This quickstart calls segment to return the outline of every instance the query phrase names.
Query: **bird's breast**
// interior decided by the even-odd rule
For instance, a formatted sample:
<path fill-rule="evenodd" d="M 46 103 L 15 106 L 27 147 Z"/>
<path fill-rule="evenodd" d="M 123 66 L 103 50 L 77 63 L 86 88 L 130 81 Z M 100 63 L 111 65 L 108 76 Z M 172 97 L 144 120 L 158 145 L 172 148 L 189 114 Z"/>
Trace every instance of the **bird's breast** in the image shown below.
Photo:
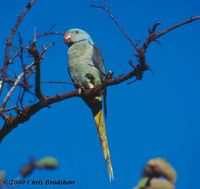
<path fill-rule="evenodd" d="M 69 73 L 73 81 L 77 82 L 82 86 L 86 88 L 92 88 L 95 86 L 99 85 L 101 82 L 99 72 L 95 67 L 93 61 L 92 56 L 93 58 L 93 47 L 91 44 L 87 43 L 77 43 L 70 47 L 68 51 L 68 67 Z"/>
<path fill-rule="evenodd" d="M 93 51 L 92 46 L 88 43 L 78 43 L 76 44 L 75 44 L 69 48 L 68 53 L 68 59 L 70 64 L 77 63 L 82 64 L 80 63 L 84 64 L 86 61 L 87 60 L 92 60 L 92 55 Z"/>

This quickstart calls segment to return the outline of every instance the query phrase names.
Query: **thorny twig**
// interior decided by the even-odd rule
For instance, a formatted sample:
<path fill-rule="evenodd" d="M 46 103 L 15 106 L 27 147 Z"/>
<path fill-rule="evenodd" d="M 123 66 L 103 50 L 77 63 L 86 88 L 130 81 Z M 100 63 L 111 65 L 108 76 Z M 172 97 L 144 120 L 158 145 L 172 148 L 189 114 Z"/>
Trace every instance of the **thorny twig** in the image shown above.
<path fill-rule="evenodd" d="M 1 110 L 4 112 L 8 112 L 12 110 L 18 110 L 18 107 L 16 106 L 12 106 L 6 109 Z"/>
<path fill-rule="evenodd" d="M 191 22 L 200 19 L 200 16 L 193 17 L 178 24 L 176 24 L 163 31 L 156 33 L 156 29 L 159 23 L 155 23 L 151 30 L 149 30 L 149 35 L 145 41 L 140 48 L 133 42 L 125 30 L 121 26 L 112 14 L 108 6 L 104 7 L 98 5 L 92 6 L 94 7 L 104 9 L 107 13 L 108 12 L 112 19 L 124 35 L 132 45 L 136 53 L 137 59 L 139 63 L 136 65 L 130 64 L 133 69 L 129 72 L 116 78 L 112 78 L 112 72 L 110 72 L 106 75 L 106 79 L 102 83 L 102 84 L 94 88 L 86 90 L 87 89 L 83 89 L 80 94 L 80 90 L 75 90 L 61 94 L 49 97 L 43 98 L 42 97 L 41 91 L 37 92 L 38 89 L 34 91 L 39 94 L 37 94 L 39 101 L 29 106 L 24 107 L 23 111 L 19 111 L 17 115 L 13 117 L 5 114 L 5 108 L 0 110 L 0 115 L 5 120 L 4 124 L 0 130 L 0 142 L 15 128 L 19 125 L 29 120 L 31 117 L 42 109 L 52 104 L 74 97 L 80 97 L 84 96 L 91 97 L 100 94 L 103 89 L 110 86 L 117 85 L 134 77 L 136 77 L 137 80 L 142 79 L 143 73 L 150 69 L 146 62 L 145 54 L 147 49 L 151 42 L 171 31 L 183 25 Z M 46 51 L 46 49 L 43 49 L 43 53 L 41 53 L 39 57 L 37 53 L 34 59 L 39 65 L 41 59 L 42 59 L 43 55 Z M 36 88 L 40 85 L 40 78 L 35 80 Z M 45 36 L 50 34 L 52 32 L 46 32 Z M 34 48 L 32 53 L 35 53 Z M 11 40 L 12 43 L 12 37 Z"/>
<path fill-rule="evenodd" d="M 79 90 L 78 89 L 70 92 L 68 92 L 50 97 L 44 99 L 32 105 L 25 107 L 23 111 L 15 117 L 9 117 L 8 122 L 5 122 L 1 130 L 0 131 L 0 142 L 2 141 L 4 137 L 20 124 L 25 122 L 29 120 L 31 117 L 42 109 L 48 106 L 61 101 L 71 98 L 75 97 L 88 96 L 95 96 L 99 94 L 106 87 L 116 85 L 121 83 L 131 78 L 135 75 L 137 75 L 138 70 L 141 70 L 142 72 L 146 70 L 146 68 L 141 65 L 140 65 L 136 67 L 136 69 L 122 76 L 112 79 L 112 77 L 108 75 L 106 80 L 104 80 L 102 84 L 97 87 L 93 88 L 94 89 L 83 90 L 81 94 Z"/>
<path fill-rule="evenodd" d="M 20 33 L 18 33 L 19 43 L 20 47 L 19 51 L 20 50 L 19 56 L 21 63 L 22 69 L 24 69 L 24 62 L 23 51 L 24 53 L 23 42 L 22 37 Z"/>
<path fill-rule="evenodd" d="M 151 70 L 150 69 L 146 62 L 146 58 L 145 54 L 147 49 L 151 42 L 152 42 L 171 31 L 180 27 L 184 25 L 192 22 L 198 20 L 200 20 L 200 16 L 198 16 L 192 17 L 177 24 L 175 24 L 168 28 L 160 32 L 156 33 L 156 30 L 157 28 L 160 24 L 160 22 L 155 23 L 151 29 L 149 31 L 149 35 L 146 40 L 142 45 L 140 48 L 139 48 L 137 43 L 134 42 L 118 21 L 114 16 L 106 1 L 104 1 L 103 5 L 95 4 L 90 4 L 90 6 L 96 8 L 101 9 L 107 12 L 111 18 L 118 28 L 128 40 L 130 42 L 134 49 L 134 54 L 135 54 L 137 59 L 139 62 L 139 64 L 143 64 L 147 69 L 147 70 Z M 138 80 L 142 79 L 143 72 L 138 71 L 136 78 L 136 80 L 140 79 Z"/>
<path fill-rule="evenodd" d="M 47 31 L 41 34 L 36 34 L 36 38 L 45 37 L 55 35 L 59 35 L 63 36 L 64 34 L 64 32 L 55 31 L 51 31 L 55 28 L 56 24 L 54 23 Z"/>
<path fill-rule="evenodd" d="M 37 34 L 36 36 L 37 38 L 50 36 L 55 35 L 59 35 L 63 36 L 64 34 L 64 32 L 46 32 L 42 34 Z"/>
<path fill-rule="evenodd" d="M 16 57 L 18 57 L 20 55 L 21 49 L 18 49 L 14 55 L 10 58 L 9 59 L 9 64 L 12 64 Z M 5 82 L 5 77 L 4 80 Z"/>
<path fill-rule="evenodd" d="M 16 83 L 15 82 L 15 80 L 11 78 L 5 78 L 5 83 L 12 84 Z M 27 89 L 28 86 L 24 83 L 23 82 L 19 82 L 18 85 L 19 86 L 25 89 Z"/>
<path fill-rule="evenodd" d="M 76 84 L 72 82 L 58 81 L 41 81 L 41 83 L 48 84 L 60 84 L 69 85 L 67 84 L 72 85 L 76 85 Z"/>
<path fill-rule="evenodd" d="M 40 71 L 41 73 L 40 66 L 41 60 L 40 55 L 36 47 L 36 42 L 33 42 L 33 43 L 29 49 L 27 50 L 29 50 L 29 54 L 33 56 L 34 60 L 35 67 L 36 71 L 35 82 L 35 93 L 38 99 L 41 100 L 43 97 L 44 99 L 44 96 L 41 91 L 41 87 L 40 83 L 41 79 L 41 76 Z"/>
<path fill-rule="evenodd" d="M 13 28 L 12 29 L 8 39 L 7 39 L 6 43 L 6 47 L 4 57 L 4 63 L 1 73 L 2 71 L 1 75 L 1 79 L 0 92 L 0 97 L 3 89 L 4 83 L 4 81 L 6 77 L 8 67 L 9 63 L 9 58 L 10 48 L 12 44 L 12 41 L 19 26 L 21 22 L 27 13 L 32 7 L 33 5 L 36 1 L 37 0 L 30 0 L 30 2 L 28 3 L 23 11 L 20 16 L 18 16 L 17 20 Z"/>
<path fill-rule="evenodd" d="M 9 91 L 6 96 L 6 97 L 3 102 L 2 107 L 2 108 L 6 108 L 5 107 L 13 92 L 19 83 L 25 72 L 23 71 L 17 78 L 15 81 L 14 85 L 13 86 Z M 29 69 L 32 65 L 29 65 L 28 68 Z"/>
<path fill-rule="evenodd" d="M 137 44 L 131 39 L 131 38 L 126 31 L 118 21 L 113 15 L 112 12 L 107 4 L 108 2 L 107 3 L 105 0 L 104 5 L 91 4 L 90 6 L 95 8 L 102 9 L 107 12 L 110 17 L 122 33 L 124 35 L 134 48 L 134 50 L 137 54 L 138 50 Z"/>
<path fill-rule="evenodd" d="M 194 21 L 199 20 L 200 20 L 200 16 L 195 16 L 193 17 L 192 17 L 177 24 L 175 24 L 164 30 L 160 32 L 156 33 L 156 30 L 157 28 L 160 24 L 160 22 L 155 23 L 149 33 L 150 33 L 150 34 L 144 43 L 143 42 L 142 48 L 142 50 L 143 48 L 145 52 L 146 50 L 152 41 L 158 40 L 157 39 L 171 31 L 176 29 L 186 24 L 188 24 Z"/>
<path fill-rule="evenodd" d="M 7 117 L 8 117 L 0 107 L 0 116 L 5 120 L 3 121 L 7 122 Z"/>
<path fill-rule="evenodd" d="M 12 88 L 10 89 L 5 98 L 1 107 L 4 108 L 5 108 L 6 105 L 11 96 L 15 89 L 19 84 L 21 79 L 25 74 L 26 72 L 30 70 L 35 66 L 34 61 L 30 64 L 30 65 L 25 68 L 24 69 L 19 75 L 15 81 Z M 43 57 L 47 50 L 55 45 L 55 43 L 51 43 L 50 45 L 43 49 L 43 50 L 40 54 L 40 58 Z"/>
<path fill-rule="evenodd" d="M 23 82 L 25 86 L 27 86 L 26 88 L 19 88 L 19 92 L 18 97 L 16 103 L 17 107 L 20 101 L 21 108 L 23 108 L 23 104 L 22 104 L 24 97 L 27 91 L 28 92 L 30 93 L 30 90 L 28 90 L 28 87 L 30 87 L 29 83 L 28 83 L 27 72 L 25 72 L 23 76 L 23 81 L 21 82 Z M 24 52 L 23 41 L 22 37 L 20 33 L 18 33 L 19 42 L 20 48 L 20 52 L 19 56 L 21 63 L 21 67 L 24 72 L 25 67 L 26 69 L 26 64 L 24 62 Z M 30 68 L 29 73 L 31 73 L 31 69 Z"/>

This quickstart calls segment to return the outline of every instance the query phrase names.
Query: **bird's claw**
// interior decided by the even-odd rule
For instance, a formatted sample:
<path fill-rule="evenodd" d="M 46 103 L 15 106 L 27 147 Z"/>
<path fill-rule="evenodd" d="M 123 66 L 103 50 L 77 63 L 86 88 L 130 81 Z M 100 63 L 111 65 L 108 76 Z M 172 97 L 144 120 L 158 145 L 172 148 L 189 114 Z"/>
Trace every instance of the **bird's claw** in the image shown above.
<path fill-rule="evenodd" d="M 113 75 L 113 71 L 109 70 L 108 74 L 106 75 L 106 79 L 111 79 Z"/>
<path fill-rule="evenodd" d="M 84 93 L 84 88 L 83 87 L 79 87 L 78 90 L 78 94 L 80 95 Z"/>

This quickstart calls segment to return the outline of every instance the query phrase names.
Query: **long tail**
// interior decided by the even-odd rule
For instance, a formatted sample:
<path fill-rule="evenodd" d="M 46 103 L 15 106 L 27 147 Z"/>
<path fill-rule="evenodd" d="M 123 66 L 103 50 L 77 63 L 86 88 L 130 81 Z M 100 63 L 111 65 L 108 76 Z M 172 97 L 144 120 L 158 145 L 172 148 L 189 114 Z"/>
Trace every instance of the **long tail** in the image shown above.
<path fill-rule="evenodd" d="M 113 179 L 114 180 L 113 170 L 112 167 L 110 155 L 108 144 L 106 133 L 104 117 L 102 107 L 98 110 L 99 111 L 94 113 L 94 110 L 93 112 L 94 118 L 98 133 L 101 145 L 102 145 L 102 148 L 105 160 L 106 160 L 108 171 L 110 183 Z"/>

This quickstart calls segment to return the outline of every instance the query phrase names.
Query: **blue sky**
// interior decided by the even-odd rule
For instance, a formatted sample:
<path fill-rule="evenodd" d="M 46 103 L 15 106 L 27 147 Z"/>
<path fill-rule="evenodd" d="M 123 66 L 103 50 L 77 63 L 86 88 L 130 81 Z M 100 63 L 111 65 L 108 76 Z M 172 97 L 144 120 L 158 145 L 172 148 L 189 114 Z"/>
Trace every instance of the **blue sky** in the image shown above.
<path fill-rule="evenodd" d="M 197 21 L 170 33 L 160 39 L 161 45 L 153 43 L 148 50 L 147 55 L 148 61 L 155 74 L 149 72 L 144 75 L 144 79 L 132 85 L 121 84 L 108 89 L 108 116 L 106 120 L 107 131 L 115 178 L 114 183 L 109 183 L 106 166 L 90 111 L 81 99 L 75 98 L 53 105 L 48 109 L 44 109 L 24 124 L 20 126 L 8 135 L 0 146 L 0 169 L 6 169 L 8 179 L 16 178 L 20 166 L 27 162 L 28 157 L 33 156 L 38 159 L 44 156 L 50 155 L 56 157 L 59 162 L 59 169 L 52 171 L 35 171 L 29 179 L 67 179 L 76 180 L 76 185 L 62 188 L 95 189 L 105 188 L 110 189 L 129 189 L 135 186 L 141 175 L 141 170 L 148 159 L 161 156 L 167 158 L 174 166 L 178 173 L 177 189 L 195 188 L 199 177 L 200 141 L 199 117 L 200 111 L 200 89 L 199 85 L 200 77 L 200 55 L 199 51 L 200 37 L 200 22 Z M 56 31 L 65 31 L 72 27 L 81 28 L 89 32 L 96 44 L 101 50 L 104 57 L 106 69 L 114 72 L 115 77 L 130 70 L 128 63 L 129 58 L 134 59 L 132 48 L 128 42 L 105 13 L 100 10 L 90 8 L 88 3 L 101 1 L 89 1 L 75 0 L 71 1 L 59 0 L 42 0 L 37 2 L 25 18 L 19 30 L 23 34 L 24 42 L 28 43 L 33 37 L 33 27 L 39 34 L 47 31 L 50 26 L 56 22 Z M 150 1 L 144 0 L 111 0 L 110 5 L 113 13 L 132 38 L 143 41 L 148 34 L 148 27 L 157 21 L 161 21 L 160 30 L 164 29 L 173 24 L 199 14 L 200 4 L 198 0 L 175 0 L 162 1 L 154 0 Z M 67 71 L 67 49 L 61 37 L 55 36 L 42 39 L 38 41 L 38 45 L 48 44 L 52 41 L 56 42 L 56 46 L 48 51 L 42 63 L 42 81 L 55 80 L 70 81 Z M 1 62 L 3 61 L 4 41 L 16 19 L 16 15 L 20 13 L 28 0 L 13 0 L 2 3 L 0 14 L 1 26 L 0 35 L 1 44 L 0 48 Z M 74 86 L 68 85 L 64 86 L 50 85 L 45 84 L 41 87 L 47 96 L 72 90 Z M 50 188 L 47 186 L 27 186 L 30 188 Z M 25 186 L 18 186 L 14 188 L 28 188 Z M 17 40 L 14 40 L 14 46 L 18 45 Z M 27 58 L 27 63 L 31 62 L 31 58 Z M 12 53 L 17 49 L 13 46 Z M 58 186 L 51 186 L 51 188 L 58 188 Z M 20 64 L 16 64 L 18 68 Z"/>

